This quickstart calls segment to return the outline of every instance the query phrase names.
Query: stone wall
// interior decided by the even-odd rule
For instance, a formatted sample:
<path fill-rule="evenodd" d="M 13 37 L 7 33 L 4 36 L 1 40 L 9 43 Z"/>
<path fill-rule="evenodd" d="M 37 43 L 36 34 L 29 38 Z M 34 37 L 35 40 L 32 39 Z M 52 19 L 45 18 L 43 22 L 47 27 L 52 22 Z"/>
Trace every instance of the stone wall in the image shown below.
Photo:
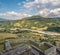
<path fill-rule="evenodd" d="M 56 55 L 56 47 L 54 47 L 56 46 L 52 47 L 44 51 L 45 54 L 48 55 Z"/>

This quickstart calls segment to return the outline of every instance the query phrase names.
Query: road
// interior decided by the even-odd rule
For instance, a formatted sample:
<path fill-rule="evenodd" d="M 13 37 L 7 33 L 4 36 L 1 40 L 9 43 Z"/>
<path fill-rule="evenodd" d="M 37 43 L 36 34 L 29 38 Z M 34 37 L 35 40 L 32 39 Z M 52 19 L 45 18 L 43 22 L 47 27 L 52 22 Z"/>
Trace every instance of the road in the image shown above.
<path fill-rule="evenodd" d="M 30 29 L 20 29 L 22 30 L 26 30 L 34 32 L 37 32 L 42 34 L 51 35 L 60 35 L 60 33 L 53 32 L 45 31 L 34 30 Z"/>

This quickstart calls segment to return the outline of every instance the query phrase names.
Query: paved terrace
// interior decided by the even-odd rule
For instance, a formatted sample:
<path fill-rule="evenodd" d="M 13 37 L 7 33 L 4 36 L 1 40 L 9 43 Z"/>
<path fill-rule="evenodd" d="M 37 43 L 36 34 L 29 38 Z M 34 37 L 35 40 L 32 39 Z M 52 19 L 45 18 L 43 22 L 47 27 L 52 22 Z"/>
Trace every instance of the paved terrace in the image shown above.
<path fill-rule="evenodd" d="M 3 55 L 19 55 L 25 52 L 30 51 L 30 47 L 25 45 L 21 45 L 20 47 L 20 45 L 8 51 L 6 51 L 0 54 Z"/>

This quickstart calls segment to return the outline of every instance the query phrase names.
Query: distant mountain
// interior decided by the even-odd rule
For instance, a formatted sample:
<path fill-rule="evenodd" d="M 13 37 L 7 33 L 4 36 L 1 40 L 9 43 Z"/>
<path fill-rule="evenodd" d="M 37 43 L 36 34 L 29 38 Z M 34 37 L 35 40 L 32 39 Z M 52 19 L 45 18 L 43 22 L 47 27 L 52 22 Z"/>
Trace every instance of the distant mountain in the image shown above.
<path fill-rule="evenodd" d="M 57 18 L 50 18 L 48 19 L 56 20 L 60 20 L 60 17 L 55 17 Z"/>
<path fill-rule="evenodd" d="M 20 19 L 16 19 L 19 20 L 24 20 L 22 19 L 33 20 L 39 21 L 48 20 L 60 20 L 60 17 L 52 18 L 47 18 L 40 16 L 36 15 L 36 16 L 27 17 Z M 7 19 L 3 18 L 0 18 L 0 21 L 14 21 L 12 20 Z M 15 21 L 16 21 L 16 20 L 15 19 Z"/>
<path fill-rule="evenodd" d="M 46 20 L 51 21 L 54 20 L 52 21 L 56 20 L 60 20 L 60 18 L 59 17 L 55 18 L 47 18 L 39 16 L 31 16 L 33 17 L 28 17 L 23 19 L 31 20 L 42 21 L 48 21 Z"/>
<path fill-rule="evenodd" d="M 8 19 L 0 18 L 0 21 L 8 21 Z"/>

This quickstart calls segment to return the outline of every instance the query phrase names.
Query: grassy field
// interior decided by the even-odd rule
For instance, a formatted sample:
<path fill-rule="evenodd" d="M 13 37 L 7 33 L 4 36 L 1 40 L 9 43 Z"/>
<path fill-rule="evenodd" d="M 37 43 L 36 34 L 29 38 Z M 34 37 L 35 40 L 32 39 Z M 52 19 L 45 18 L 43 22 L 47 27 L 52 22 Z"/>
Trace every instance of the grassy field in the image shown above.
<path fill-rule="evenodd" d="M 0 51 L 3 51 L 4 49 L 4 44 L 0 44 Z"/>
<path fill-rule="evenodd" d="M 23 42 L 21 43 L 11 43 L 11 46 L 14 47 L 18 45 L 27 45 L 31 46 L 32 44 L 28 42 Z"/>
<path fill-rule="evenodd" d="M 48 49 L 50 48 L 46 45 L 44 45 L 39 47 L 42 51 L 44 51 Z"/>
<path fill-rule="evenodd" d="M 0 51 L 3 51 L 4 49 L 4 41 L 7 39 L 17 39 L 19 37 L 15 34 L 7 33 L 0 33 Z"/>
<path fill-rule="evenodd" d="M 7 39 L 15 39 L 19 37 L 15 34 L 7 33 L 0 33 L 0 42 L 1 42 Z"/>
<path fill-rule="evenodd" d="M 16 34 L 6 33 L 0 33 L 0 39 L 10 38 L 14 37 L 12 38 L 17 38 L 17 35 Z"/>
<path fill-rule="evenodd" d="M 34 34 L 31 32 L 27 33 L 27 32 L 23 33 L 14 34 L 10 33 L 0 33 L 0 43 L 5 41 L 7 39 L 23 39 L 21 40 L 29 39 L 33 39 L 37 36 L 36 33 Z M 38 35 L 39 35 L 39 34 L 38 33 Z"/>

